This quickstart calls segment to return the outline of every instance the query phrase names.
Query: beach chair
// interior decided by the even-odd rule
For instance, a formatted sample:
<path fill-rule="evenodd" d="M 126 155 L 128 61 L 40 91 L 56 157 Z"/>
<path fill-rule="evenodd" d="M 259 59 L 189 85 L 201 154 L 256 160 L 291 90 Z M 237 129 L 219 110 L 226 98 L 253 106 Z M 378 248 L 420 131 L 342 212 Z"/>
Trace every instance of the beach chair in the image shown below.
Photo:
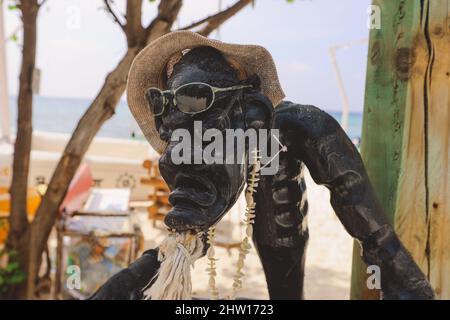
<path fill-rule="evenodd" d="M 76 211 L 81 209 L 88 198 L 90 194 L 91 189 L 94 183 L 93 175 L 90 168 L 88 164 L 82 164 L 77 171 L 72 180 L 69 186 L 68 190 L 59 210 L 59 215 L 61 218 L 63 214 L 71 214 Z"/>

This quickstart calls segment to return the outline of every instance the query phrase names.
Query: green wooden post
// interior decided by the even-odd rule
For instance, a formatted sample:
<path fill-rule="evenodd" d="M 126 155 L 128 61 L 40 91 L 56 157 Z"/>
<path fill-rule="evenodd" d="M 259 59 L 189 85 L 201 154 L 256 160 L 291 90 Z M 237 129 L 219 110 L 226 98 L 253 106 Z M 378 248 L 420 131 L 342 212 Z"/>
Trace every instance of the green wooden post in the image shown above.
<path fill-rule="evenodd" d="M 450 0 L 374 0 L 373 5 L 379 6 L 381 13 L 381 28 L 371 30 L 370 34 L 361 153 L 369 175 L 387 215 L 400 237 L 419 265 L 428 276 L 439 297 L 450 297 L 450 211 L 449 203 L 450 193 L 449 157 L 450 83 L 449 71 L 450 59 Z M 361 261 L 359 244 L 354 245 L 351 299 L 374 299 L 379 297 L 377 290 L 368 290 L 366 284 L 366 265 Z"/>

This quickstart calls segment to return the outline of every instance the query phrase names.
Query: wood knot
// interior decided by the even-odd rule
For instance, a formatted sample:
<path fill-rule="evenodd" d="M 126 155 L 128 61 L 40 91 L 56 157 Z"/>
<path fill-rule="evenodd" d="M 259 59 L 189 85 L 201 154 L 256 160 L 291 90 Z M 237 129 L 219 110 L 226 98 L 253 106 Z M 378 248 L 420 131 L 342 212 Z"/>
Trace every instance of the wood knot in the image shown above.
<path fill-rule="evenodd" d="M 444 33 L 443 28 L 441 25 L 437 25 L 433 28 L 433 32 L 432 32 L 434 36 L 443 36 Z"/>
<path fill-rule="evenodd" d="M 397 77 L 401 80 L 408 80 L 410 76 L 412 67 L 415 61 L 415 54 L 413 50 L 409 48 L 405 47 L 401 48 L 398 48 L 395 53 L 394 60 L 394 64 Z"/>

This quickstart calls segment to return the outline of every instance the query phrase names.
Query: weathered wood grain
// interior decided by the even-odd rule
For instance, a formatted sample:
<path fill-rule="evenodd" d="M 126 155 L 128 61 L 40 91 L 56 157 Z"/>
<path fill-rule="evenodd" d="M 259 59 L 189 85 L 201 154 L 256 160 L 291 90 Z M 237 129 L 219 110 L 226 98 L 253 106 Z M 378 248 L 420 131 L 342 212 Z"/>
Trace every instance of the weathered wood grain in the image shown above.
<path fill-rule="evenodd" d="M 406 106 L 410 120 L 404 129 L 404 145 L 398 197 L 395 214 L 395 226 L 404 242 L 429 278 L 439 298 L 450 299 L 450 202 L 449 145 L 450 107 L 450 1 L 424 1 L 424 18 L 421 22 L 421 29 L 417 36 L 420 40 L 417 50 L 424 51 L 423 58 L 417 62 L 417 72 L 412 75 L 410 98 Z"/>
<path fill-rule="evenodd" d="M 373 3 L 380 6 L 382 17 L 381 29 L 372 31 L 370 37 L 362 143 L 362 155 L 373 184 L 390 220 L 402 240 L 435 289 L 438 298 L 450 299 L 450 175 L 449 171 L 450 79 L 450 0 L 378 0 Z M 352 299 L 377 298 L 376 294 L 366 289 L 365 280 L 365 267 L 355 249 L 352 279 Z"/>

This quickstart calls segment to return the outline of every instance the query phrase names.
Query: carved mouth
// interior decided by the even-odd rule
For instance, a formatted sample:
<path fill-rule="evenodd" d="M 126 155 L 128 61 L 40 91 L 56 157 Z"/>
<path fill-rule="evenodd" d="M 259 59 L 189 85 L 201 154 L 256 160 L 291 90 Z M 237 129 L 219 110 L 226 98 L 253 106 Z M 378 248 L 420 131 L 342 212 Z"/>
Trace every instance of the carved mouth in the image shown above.
<path fill-rule="evenodd" d="M 211 224 L 212 218 L 208 216 L 208 209 L 216 202 L 218 194 L 217 189 L 214 185 L 208 178 L 193 174 L 182 173 L 178 173 L 175 178 L 174 185 L 174 189 L 169 196 L 169 200 L 173 207 L 171 211 L 167 215 L 165 219 L 166 225 L 180 232 L 191 230 L 202 231 L 207 229 Z"/>
<path fill-rule="evenodd" d="M 217 197 L 217 190 L 213 183 L 208 179 L 204 177 L 197 175 L 180 173 L 175 177 L 174 188 L 169 197 L 169 200 L 172 205 L 176 206 L 178 202 L 189 202 L 195 205 L 202 207 L 208 207 L 212 205 L 216 201 Z"/>

